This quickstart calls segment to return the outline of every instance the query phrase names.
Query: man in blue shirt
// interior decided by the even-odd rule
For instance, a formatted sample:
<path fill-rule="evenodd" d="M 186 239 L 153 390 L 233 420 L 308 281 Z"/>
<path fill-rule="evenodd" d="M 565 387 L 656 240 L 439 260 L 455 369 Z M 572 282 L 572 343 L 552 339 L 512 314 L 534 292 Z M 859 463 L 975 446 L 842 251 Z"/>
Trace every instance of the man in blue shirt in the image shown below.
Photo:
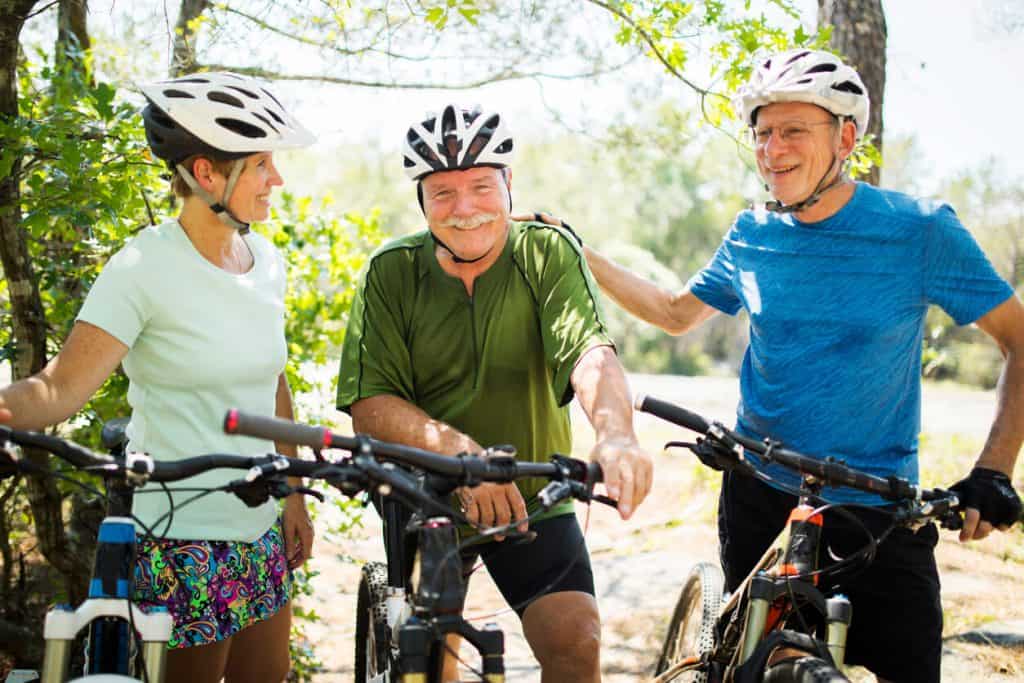
<path fill-rule="evenodd" d="M 1009 481 L 1024 437 L 1024 307 L 948 206 L 851 181 L 842 167 L 868 124 L 868 93 L 856 72 L 829 53 L 802 49 L 775 55 L 761 63 L 735 100 L 739 114 L 752 129 L 758 170 L 774 199 L 763 208 L 741 212 L 708 265 L 694 276 L 681 293 L 666 292 L 586 248 L 587 260 L 602 289 L 625 309 L 673 334 L 683 334 L 719 312 L 748 311 L 751 337 L 742 365 L 737 430 L 757 438 L 768 435 L 801 452 L 835 457 L 880 476 L 898 475 L 917 482 L 920 417 L 920 358 L 924 320 L 928 305 L 937 304 L 960 325 L 975 323 L 996 341 L 1007 360 L 997 390 L 997 413 L 987 441 L 970 475 L 955 487 L 967 509 L 961 540 L 982 539 L 995 528 L 1004 530 L 1020 517 L 1021 505 Z M 942 615 L 934 553 L 938 532 L 931 524 L 917 531 L 897 530 L 881 545 L 871 567 L 842 586 L 854 606 L 846 661 L 867 666 L 883 681 L 939 681 Z M 728 590 L 735 589 L 784 525 L 794 497 L 745 476 L 726 473 L 719 505 L 719 534 Z M 861 532 L 839 517 L 826 519 L 831 549 L 843 555 L 864 544 Z M 834 500 L 880 505 L 880 498 L 840 489 L 827 494 Z M 789 473 L 772 466 L 761 468 L 782 484 L 799 483 Z M 873 530 L 883 525 L 882 515 L 866 511 L 861 516 Z"/>

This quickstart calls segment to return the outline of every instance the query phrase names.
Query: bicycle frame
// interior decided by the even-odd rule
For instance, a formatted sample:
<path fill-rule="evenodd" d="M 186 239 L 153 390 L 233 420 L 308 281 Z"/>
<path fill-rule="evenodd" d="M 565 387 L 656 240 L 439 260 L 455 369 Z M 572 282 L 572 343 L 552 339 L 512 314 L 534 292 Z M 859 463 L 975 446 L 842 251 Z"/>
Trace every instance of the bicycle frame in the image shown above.
<path fill-rule="evenodd" d="M 146 679 L 151 683 L 163 683 L 166 659 L 166 646 L 172 633 L 173 619 L 164 608 L 154 608 L 147 614 L 130 601 L 134 592 L 134 568 L 136 556 L 136 531 L 130 515 L 133 491 L 129 484 L 108 480 L 108 512 L 101 524 L 87 598 L 76 610 L 68 605 L 56 605 L 46 616 L 44 627 L 45 644 L 42 683 L 62 683 L 66 677 L 73 642 L 82 629 L 88 627 L 85 676 L 103 674 L 131 675 L 132 651 L 136 630 L 141 640 Z M 102 434 L 103 443 L 113 455 L 123 456 L 127 440 L 124 431 L 128 420 L 116 419 L 105 425 Z"/>
<path fill-rule="evenodd" d="M 827 656 L 838 668 L 844 664 L 846 637 L 852 614 L 849 600 L 840 594 L 827 599 L 817 587 L 817 575 L 805 576 L 818 569 L 818 552 L 824 523 L 822 514 L 815 511 L 806 498 L 802 497 L 792 510 L 782 531 L 751 572 L 723 606 L 721 619 L 726 620 L 738 610 L 742 610 L 743 622 L 739 637 L 739 649 L 730 666 L 735 669 L 735 681 L 744 680 L 746 670 L 756 675 L 763 671 L 771 652 L 780 644 L 769 637 L 774 632 L 782 632 L 785 617 L 790 609 L 802 607 L 793 604 L 793 598 L 799 598 L 817 612 L 826 624 L 824 643 L 827 649 Z M 826 656 L 817 646 L 808 651 L 806 642 L 788 643 L 815 656 Z M 722 625 L 722 645 L 729 643 L 728 623 Z M 818 488 L 805 480 L 803 490 Z M 787 640 L 783 637 L 774 640 Z"/>
<path fill-rule="evenodd" d="M 446 651 L 445 639 L 448 634 L 457 634 L 474 646 L 480 655 L 484 680 L 490 683 L 504 683 L 504 636 L 495 624 L 487 624 L 478 630 L 461 617 L 466 590 L 459 553 L 455 552 L 458 542 L 455 526 L 449 518 L 418 519 L 399 501 L 385 497 L 379 506 L 384 524 L 384 536 L 388 575 L 386 609 L 388 633 L 383 641 L 390 650 L 389 661 L 397 665 L 401 683 L 423 683 L 440 680 Z"/>

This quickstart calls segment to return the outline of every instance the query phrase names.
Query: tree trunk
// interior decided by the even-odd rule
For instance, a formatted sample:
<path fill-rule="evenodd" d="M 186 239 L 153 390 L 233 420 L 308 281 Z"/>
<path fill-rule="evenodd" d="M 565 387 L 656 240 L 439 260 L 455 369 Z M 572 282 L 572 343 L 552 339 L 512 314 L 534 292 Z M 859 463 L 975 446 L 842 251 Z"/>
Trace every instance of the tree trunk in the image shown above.
<path fill-rule="evenodd" d="M 174 78 L 195 72 L 197 61 L 194 41 L 196 27 L 193 22 L 210 6 L 209 0 L 181 0 L 178 19 L 176 24 L 172 63 L 169 74 Z"/>
<path fill-rule="evenodd" d="M 873 143 L 881 154 L 883 146 L 883 105 L 885 85 L 887 28 L 881 0 L 818 0 L 818 26 L 833 25 L 831 43 L 833 48 L 843 55 L 845 60 L 857 70 L 868 90 L 870 98 L 870 119 L 867 134 L 874 136 Z M 874 166 L 865 180 L 874 185 L 879 185 L 880 167 Z"/>
<path fill-rule="evenodd" d="M 13 379 L 25 378 L 43 368 L 46 361 L 46 325 L 44 312 L 26 241 L 20 227 L 21 218 L 19 185 L 21 169 L 20 159 L 16 159 L 9 173 L 0 178 L 0 260 L 7 280 L 12 313 L 14 356 L 12 362 Z M 0 119 L 11 120 L 18 117 L 17 63 L 20 29 L 35 0 L 0 0 Z M 18 141 L 2 140 L 2 147 L 14 146 Z"/>
<path fill-rule="evenodd" d="M 12 361 L 12 378 L 18 380 L 40 371 L 46 364 L 47 325 L 36 276 L 32 264 L 25 233 L 21 228 L 20 183 L 21 166 L 20 159 L 16 159 L 9 173 L 0 179 L 0 259 L 8 284 L 15 351 Z M 62 516 L 62 498 L 54 480 L 49 477 L 27 477 L 26 482 L 27 495 L 32 511 L 40 550 L 50 564 L 65 576 L 69 597 L 73 602 L 82 599 L 89 572 L 89 558 L 83 558 L 69 545 Z M 0 0 L 0 119 L 11 120 L 18 117 L 17 64 L 20 30 L 36 0 Z M 33 462 L 47 467 L 49 455 L 29 450 L 25 453 Z M 4 147 L 18 143 L 0 140 Z"/>
<path fill-rule="evenodd" d="M 58 35 L 54 48 L 58 64 L 65 59 L 73 59 L 78 69 L 85 70 L 85 65 L 82 57 L 91 48 L 91 43 L 87 29 L 87 0 L 60 0 L 58 8 Z"/>

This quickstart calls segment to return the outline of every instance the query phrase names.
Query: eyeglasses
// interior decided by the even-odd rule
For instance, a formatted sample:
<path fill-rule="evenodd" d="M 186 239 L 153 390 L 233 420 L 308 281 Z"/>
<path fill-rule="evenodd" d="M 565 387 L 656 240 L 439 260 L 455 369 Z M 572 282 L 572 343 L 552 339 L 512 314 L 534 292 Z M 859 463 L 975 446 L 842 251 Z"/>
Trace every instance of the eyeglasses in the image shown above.
<path fill-rule="evenodd" d="M 780 141 L 787 143 L 796 143 L 806 140 L 811 132 L 811 127 L 825 125 L 834 125 L 837 120 L 831 119 L 826 121 L 808 122 L 796 120 L 783 122 L 775 127 L 756 127 L 751 129 L 754 141 L 759 147 L 768 143 L 774 133 Z"/>

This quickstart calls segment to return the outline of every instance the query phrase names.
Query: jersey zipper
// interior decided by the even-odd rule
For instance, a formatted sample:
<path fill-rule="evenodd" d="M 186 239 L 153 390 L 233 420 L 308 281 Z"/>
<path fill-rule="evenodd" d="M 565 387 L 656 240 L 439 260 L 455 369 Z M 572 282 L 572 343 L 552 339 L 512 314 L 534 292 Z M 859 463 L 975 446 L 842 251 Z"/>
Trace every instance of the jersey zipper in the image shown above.
<path fill-rule="evenodd" d="M 473 349 L 472 353 L 474 362 L 474 370 L 473 385 L 474 389 L 478 388 L 479 380 L 479 364 L 477 334 L 475 319 L 475 314 L 474 295 L 470 294 L 468 297 L 468 308 L 470 317 L 472 341 Z"/>

